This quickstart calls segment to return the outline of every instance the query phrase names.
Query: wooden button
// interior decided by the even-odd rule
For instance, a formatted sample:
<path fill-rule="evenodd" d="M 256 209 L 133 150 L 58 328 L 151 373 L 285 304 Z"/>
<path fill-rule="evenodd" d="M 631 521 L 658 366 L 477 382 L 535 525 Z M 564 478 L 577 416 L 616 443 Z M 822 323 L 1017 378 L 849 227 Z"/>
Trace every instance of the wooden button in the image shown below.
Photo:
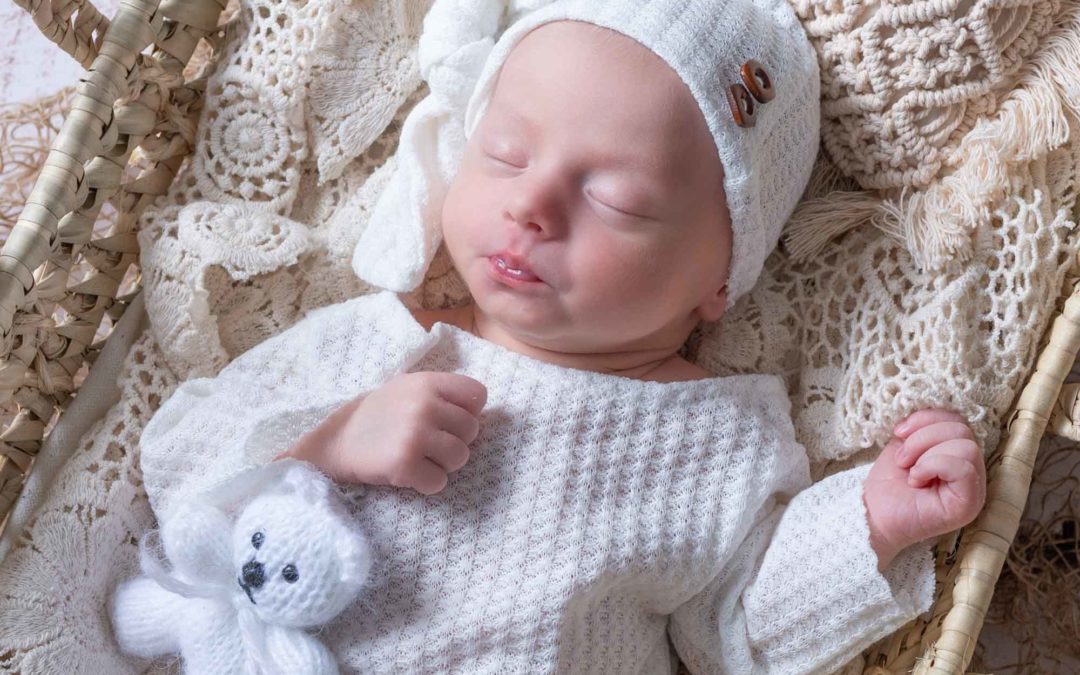
<path fill-rule="evenodd" d="M 734 121 L 740 127 L 746 128 L 753 127 L 756 121 L 755 116 L 756 112 L 754 100 L 746 87 L 742 83 L 737 83 L 730 86 L 727 92 L 727 97 Z"/>
<path fill-rule="evenodd" d="M 757 60 L 750 59 L 741 66 L 741 76 L 747 90 L 758 102 L 763 104 L 775 99 L 775 90 L 770 76 L 765 68 Z"/>

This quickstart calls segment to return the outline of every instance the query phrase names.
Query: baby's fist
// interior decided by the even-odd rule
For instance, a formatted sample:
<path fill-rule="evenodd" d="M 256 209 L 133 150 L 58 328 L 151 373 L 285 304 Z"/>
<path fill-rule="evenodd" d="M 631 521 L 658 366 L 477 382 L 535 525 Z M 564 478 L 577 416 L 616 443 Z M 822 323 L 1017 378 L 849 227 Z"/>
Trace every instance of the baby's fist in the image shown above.
<path fill-rule="evenodd" d="M 871 469 L 864 485 L 864 501 L 866 505 L 872 545 L 879 558 L 879 568 L 884 570 L 895 556 L 909 545 L 958 529 L 974 520 L 983 507 L 986 496 L 986 472 L 982 449 L 974 439 L 974 433 L 960 414 L 942 409 L 925 409 L 912 414 L 894 428 L 894 437 L 885 447 Z"/>
<path fill-rule="evenodd" d="M 370 395 L 363 405 L 368 407 L 368 414 L 382 421 L 381 433 L 372 439 L 374 476 L 373 482 L 414 489 L 426 496 L 446 488 L 449 474 L 458 470 L 466 464 L 470 456 L 469 444 L 478 436 L 481 412 L 486 402 L 487 390 L 479 381 L 461 374 L 449 372 L 420 371 L 396 376 Z M 351 437 L 357 446 L 367 440 L 363 433 L 356 432 Z"/>
<path fill-rule="evenodd" d="M 469 444 L 478 436 L 481 412 L 486 402 L 487 391 L 483 384 L 472 378 L 457 373 L 421 371 L 396 376 L 365 396 L 360 397 L 336 410 L 312 433 L 300 439 L 296 445 L 283 455 L 311 461 L 332 479 L 339 482 L 395 486 L 414 489 L 425 495 L 437 493 L 447 486 L 450 474 L 465 466 L 470 456 Z"/>

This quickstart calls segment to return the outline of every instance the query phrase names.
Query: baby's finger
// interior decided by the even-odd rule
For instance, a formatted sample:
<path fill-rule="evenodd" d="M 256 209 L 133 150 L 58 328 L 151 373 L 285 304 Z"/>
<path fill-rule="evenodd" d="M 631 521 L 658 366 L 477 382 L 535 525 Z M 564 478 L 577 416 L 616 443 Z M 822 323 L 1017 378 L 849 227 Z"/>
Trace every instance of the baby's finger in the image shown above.
<path fill-rule="evenodd" d="M 475 415 L 459 406 L 444 400 L 439 399 L 436 405 L 433 422 L 436 427 L 452 434 L 466 443 L 471 443 L 479 433 L 479 420 Z"/>
<path fill-rule="evenodd" d="M 918 429 L 933 423 L 947 421 L 957 421 L 962 422 L 966 421 L 964 417 L 958 413 L 942 408 L 930 408 L 917 411 L 910 415 L 895 426 L 893 430 L 894 434 L 903 439 Z"/>
<path fill-rule="evenodd" d="M 470 377 L 455 373 L 432 372 L 435 389 L 439 396 L 452 403 L 459 406 L 474 415 L 479 416 L 487 400 L 487 389 L 482 383 Z"/>
<path fill-rule="evenodd" d="M 942 421 L 929 424 L 911 432 L 903 442 L 902 447 L 897 450 L 896 459 L 897 465 L 906 468 L 914 464 L 920 456 L 930 448 L 947 441 L 960 438 L 974 441 L 974 435 L 969 426 L 963 422 L 949 421 Z"/>
<path fill-rule="evenodd" d="M 895 437 L 894 437 L 882 448 L 882 454 L 893 454 L 895 459 L 895 453 L 899 451 L 903 444 L 903 441 Z"/>
<path fill-rule="evenodd" d="M 930 448 L 924 455 L 947 454 L 972 462 L 979 470 L 981 474 L 985 475 L 985 457 L 982 448 L 974 439 L 958 438 L 945 441 Z"/>
<path fill-rule="evenodd" d="M 944 482 L 936 488 L 937 496 L 943 509 L 942 514 L 949 530 L 964 525 L 975 519 L 984 505 L 986 498 L 985 479 L 974 464 L 968 460 L 945 454 L 927 454 L 912 470 L 912 475 L 917 475 L 918 467 L 925 462 L 926 466 L 922 469 L 931 477 L 925 479 L 925 483 L 929 483 L 934 477 L 941 478 Z"/>
<path fill-rule="evenodd" d="M 458 437 L 448 432 L 441 430 L 433 430 L 429 441 L 425 446 L 425 455 L 437 464 L 446 472 L 457 471 L 467 463 L 470 453 L 468 446 Z"/>
<path fill-rule="evenodd" d="M 432 495 L 444 489 L 448 483 L 447 473 L 438 464 L 426 458 L 413 466 L 410 479 L 407 484 L 400 487 L 410 487 L 425 495 Z"/>
<path fill-rule="evenodd" d="M 983 473 L 972 458 L 968 445 L 973 443 L 966 439 L 955 439 L 936 446 L 933 452 L 928 452 L 922 455 L 909 471 L 909 484 L 913 487 L 922 487 L 936 479 L 950 483 L 969 480 L 977 482 Z"/>

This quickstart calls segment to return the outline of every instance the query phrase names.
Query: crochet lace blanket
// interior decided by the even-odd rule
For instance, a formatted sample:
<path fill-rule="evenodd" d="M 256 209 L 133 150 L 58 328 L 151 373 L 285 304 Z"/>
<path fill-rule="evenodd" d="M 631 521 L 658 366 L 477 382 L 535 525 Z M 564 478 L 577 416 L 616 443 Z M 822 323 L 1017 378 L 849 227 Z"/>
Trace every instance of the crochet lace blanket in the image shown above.
<path fill-rule="evenodd" d="M 119 378 L 123 399 L 87 435 L 18 545 L 0 565 L 0 672 L 128 673 L 138 668 L 115 652 L 103 602 L 118 580 L 134 572 L 137 536 L 154 524 L 137 462 L 138 436 L 151 413 L 185 380 L 218 372 L 231 359 L 295 323 L 311 309 L 371 292 L 352 275 L 349 259 L 392 161 L 392 150 L 404 115 L 424 94 L 412 55 L 429 0 L 312 1 L 303 5 L 247 0 L 209 88 L 195 153 L 165 196 L 143 218 L 141 265 L 152 330 L 136 343 Z M 969 259 L 932 274 L 917 270 L 899 232 L 881 217 L 882 202 L 829 191 L 856 189 L 823 156 L 805 199 L 829 220 L 857 222 L 859 226 L 824 244 L 813 258 L 795 265 L 783 249 L 771 256 L 760 284 L 717 325 L 703 326 L 688 342 L 688 357 L 718 374 L 776 373 L 787 381 L 797 437 L 807 448 L 814 480 L 876 455 L 894 421 L 927 404 L 953 407 L 970 417 L 988 450 L 997 442 L 997 429 L 1036 353 L 1039 339 L 1076 249 L 1070 212 L 1076 203 L 1080 161 L 1079 137 L 1080 71 L 1037 67 L 1026 75 L 1030 86 L 1001 95 L 997 111 L 981 109 L 989 127 L 958 142 L 977 157 L 995 156 L 994 180 L 1009 187 L 991 195 Z M 464 289 L 443 252 L 437 256 L 424 286 L 407 300 L 411 305 L 450 306 L 464 300 Z M 1066 16 L 1038 49 L 1075 54 L 1080 28 Z M 820 27 L 843 8 L 832 1 L 815 3 Z M 1012 146 L 987 148 L 987 140 L 1011 139 Z"/>

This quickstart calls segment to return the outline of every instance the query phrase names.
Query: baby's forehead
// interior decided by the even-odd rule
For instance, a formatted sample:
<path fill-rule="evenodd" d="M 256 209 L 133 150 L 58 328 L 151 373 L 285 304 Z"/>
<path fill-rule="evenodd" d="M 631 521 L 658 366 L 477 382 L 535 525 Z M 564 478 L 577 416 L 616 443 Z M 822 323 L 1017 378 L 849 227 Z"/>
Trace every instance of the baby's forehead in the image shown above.
<path fill-rule="evenodd" d="M 573 21 L 559 21 L 542 25 L 515 44 L 501 69 L 485 117 L 491 114 L 493 125 L 536 135 L 544 133 L 574 138 L 599 152 L 612 155 L 611 161 L 641 161 L 642 157 L 651 162 L 651 169 L 671 172 L 673 163 L 681 167 L 703 149 L 715 153 L 715 147 L 704 118 L 692 93 L 674 70 L 651 50 L 625 35 L 590 24 Z"/>

